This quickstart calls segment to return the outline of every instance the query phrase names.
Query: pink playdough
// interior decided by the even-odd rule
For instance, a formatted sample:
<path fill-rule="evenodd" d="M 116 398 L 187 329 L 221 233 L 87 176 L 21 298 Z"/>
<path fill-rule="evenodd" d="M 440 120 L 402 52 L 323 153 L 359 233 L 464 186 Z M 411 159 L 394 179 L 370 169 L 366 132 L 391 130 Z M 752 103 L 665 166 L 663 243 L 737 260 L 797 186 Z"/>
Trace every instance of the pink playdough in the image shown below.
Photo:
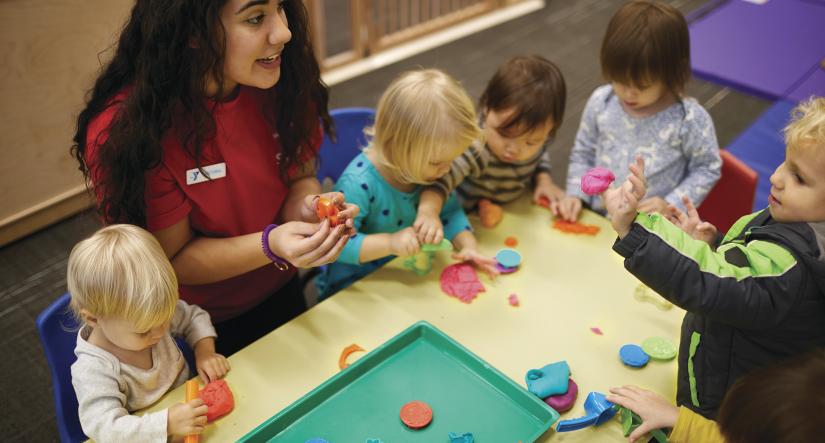
<path fill-rule="evenodd" d="M 514 293 L 512 294 L 510 294 L 508 298 L 508 301 L 510 305 L 515 307 L 519 306 L 519 300 L 516 294 Z"/>
<path fill-rule="evenodd" d="M 601 329 L 597 327 L 591 327 L 590 329 L 594 334 L 599 335 L 603 335 L 603 333 Z"/>
<path fill-rule="evenodd" d="M 578 387 L 571 377 L 569 380 L 567 393 L 545 397 L 544 402 L 560 413 L 565 412 L 571 409 L 575 403 L 578 392 Z"/>
<path fill-rule="evenodd" d="M 615 179 L 614 174 L 609 169 L 601 167 L 594 167 L 587 171 L 581 179 L 581 190 L 588 195 L 594 195 L 599 194 L 605 191 Z"/>
<path fill-rule="evenodd" d="M 470 264 L 464 263 L 458 263 L 446 267 L 442 272 L 440 278 L 440 285 L 442 290 L 449 295 L 453 296 L 465 303 L 471 303 L 478 293 L 486 290 L 479 280 L 476 272 Z"/>

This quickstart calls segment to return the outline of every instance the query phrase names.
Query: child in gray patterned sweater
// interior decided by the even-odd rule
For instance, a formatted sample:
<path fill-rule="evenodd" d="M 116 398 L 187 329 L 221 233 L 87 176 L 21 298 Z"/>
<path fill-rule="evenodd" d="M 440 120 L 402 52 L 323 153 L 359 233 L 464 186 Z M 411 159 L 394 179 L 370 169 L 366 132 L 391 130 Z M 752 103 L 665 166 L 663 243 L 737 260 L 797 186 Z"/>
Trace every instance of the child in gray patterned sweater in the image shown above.
<path fill-rule="evenodd" d="M 683 96 L 690 74 L 689 32 L 685 19 L 679 11 L 666 4 L 650 1 L 634 1 L 621 8 L 610 21 L 601 46 L 601 73 L 610 84 L 597 88 L 587 102 L 570 156 L 566 190 L 567 196 L 559 206 L 560 215 L 571 222 L 577 219 L 584 204 L 598 212 L 604 213 L 604 208 L 597 196 L 587 196 L 580 188 L 581 177 L 591 168 L 599 166 L 622 172 L 639 154 L 643 158 L 647 174 L 648 192 L 638 207 L 640 211 L 665 213 L 669 205 L 686 211 L 681 199 L 684 195 L 698 207 L 718 180 L 721 172 L 721 161 L 713 122 L 706 110 L 694 99 Z"/>
<path fill-rule="evenodd" d="M 565 195 L 563 190 L 554 183 L 550 174 L 550 155 L 548 146 L 563 120 L 566 96 L 566 86 L 560 70 L 551 62 L 539 56 L 516 56 L 505 62 L 490 80 L 480 100 L 483 118 L 484 142 L 479 141 L 453 162 L 448 173 L 422 192 L 416 220 L 413 225 L 422 243 L 439 243 L 443 237 L 443 225 L 438 215 L 447 197 L 454 188 L 466 210 L 478 207 L 482 220 L 486 220 L 485 211 L 501 211 L 498 205 L 512 202 L 532 186 L 534 202 L 546 200 L 553 210 Z"/>
<path fill-rule="evenodd" d="M 100 230 L 74 247 L 69 258 L 67 277 L 72 311 L 82 321 L 75 350 L 78 360 L 71 366 L 72 381 L 78 400 L 78 414 L 84 433 L 97 442 L 166 442 L 168 437 L 202 433 L 206 422 L 207 406 L 199 399 L 177 404 L 165 410 L 137 416 L 131 413 L 154 404 L 167 392 L 189 379 L 187 364 L 171 335 L 182 336 L 194 350 L 197 371 L 205 383 L 222 377 L 229 371 L 229 363 L 223 356 L 215 353 L 215 331 L 205 310 L 178 300 L 178 283 L 171 265 L 158 242 L 146 230 L 130 225 L 112 225 Z"/>

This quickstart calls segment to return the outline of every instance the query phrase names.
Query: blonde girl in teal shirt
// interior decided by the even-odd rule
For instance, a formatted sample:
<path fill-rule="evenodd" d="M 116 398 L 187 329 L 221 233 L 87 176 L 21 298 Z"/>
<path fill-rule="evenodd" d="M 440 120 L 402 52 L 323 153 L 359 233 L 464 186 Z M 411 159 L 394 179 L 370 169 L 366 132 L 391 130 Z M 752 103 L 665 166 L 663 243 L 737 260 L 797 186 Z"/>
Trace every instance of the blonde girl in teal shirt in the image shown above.
<path fill-rule="evenodd" d="M 419 252 L 420 245 L 412 225 L 415 220 L 422 186 L 431 184 L 449 171 L 452 161 L 467 149 L 481 135 L 472 101 L 457 81 L 439 70 L 427 69 L 404 73 L 391 84 L 379 100 L 375 125 L 369 132 L 371 139 L 369 146 L 349 164 L 335 186 L 335 190 L 344 193 L 348 202 L 358 205 L 361 211 L 353 221 L 357 234 L 350 239 L 337 261 L 324 268 L 316 280 L 320 298 L 324 298 L 348 286 L 397 256 L 410 256 Z M 471 261 L 483 271 L 492 275 L 497 274 L 494 259 L 480 254 L 470 224 L 455 197 L 451 195 L 440 213 L 446 237 L 453 242 L 456 251 L 452 256 L 458 260 Z"/>

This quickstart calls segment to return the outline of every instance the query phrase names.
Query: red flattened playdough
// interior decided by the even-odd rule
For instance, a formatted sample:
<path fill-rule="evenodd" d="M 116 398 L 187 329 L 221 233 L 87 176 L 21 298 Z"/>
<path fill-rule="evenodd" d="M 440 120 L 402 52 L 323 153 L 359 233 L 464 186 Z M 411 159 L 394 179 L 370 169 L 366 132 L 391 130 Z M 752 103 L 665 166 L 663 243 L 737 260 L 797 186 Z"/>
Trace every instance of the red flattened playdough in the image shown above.
<path fill-rule="evenodd" d="M 225 380 L 221 379 L 209 383 L 200 391 L 199 396 L 208 407 L 207 414 L 207 420 L 210 422 L 231 412 L 234 407 L 234 397 Z"/>
<path fill-rule="evenodd" d="M 479 292 L 486 291 L 483 285 L 479 280 L 476 271 L 470 264 L 464 263 L 458 263 L 446 267 L 442 272 L 440 278 L 440 285 L 442 290 L 449 295 L 453 296 L 465 303 L 470 303 L 475 298 Z"/>
<path fill-rule="evenodd" d="M 411 401 L 403 406 L 400 411 L 400 418 L 404 424 L 413 429 L 420 429 L 429 425 L 432 420 L 433 416 L 432 410 L 428 404 L 421 401 Z"/>

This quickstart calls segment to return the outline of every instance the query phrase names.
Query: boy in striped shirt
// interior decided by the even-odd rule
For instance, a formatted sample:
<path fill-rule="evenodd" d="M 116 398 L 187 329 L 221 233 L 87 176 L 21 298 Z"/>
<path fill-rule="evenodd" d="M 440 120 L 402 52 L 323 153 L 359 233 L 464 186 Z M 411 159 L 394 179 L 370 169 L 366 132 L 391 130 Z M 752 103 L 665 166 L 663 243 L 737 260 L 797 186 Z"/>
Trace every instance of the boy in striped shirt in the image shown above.
<path fill-rule="evenodd" d="M 485 219 L 484 211 L 501 211 L 497 206 L 515 201 L 526 190 L 532 188 L 535 203 L 546 198 L 553 210 L 566 194 L 553 181 L 550 174 L 550 158 L 548 146 L 563 119 L 566 96 L 565 82 L 559 69 L 551 62 L 539 56 L 517 56 L 504 63 L 489 82 L 480 100 L 482 112 L 485 143 L 478 142 L 453 162 L 450 172 L 423 191 L 414 225 L 420 241 L 426 243 L 439 243 L 443 236 L 443 225 L 438 216 L 447 195 L 455 188 L 465 210 L 469 210 L 479 206 L 480 216 Z M 487 199 L 490 204 L 478 204 Z"/>

